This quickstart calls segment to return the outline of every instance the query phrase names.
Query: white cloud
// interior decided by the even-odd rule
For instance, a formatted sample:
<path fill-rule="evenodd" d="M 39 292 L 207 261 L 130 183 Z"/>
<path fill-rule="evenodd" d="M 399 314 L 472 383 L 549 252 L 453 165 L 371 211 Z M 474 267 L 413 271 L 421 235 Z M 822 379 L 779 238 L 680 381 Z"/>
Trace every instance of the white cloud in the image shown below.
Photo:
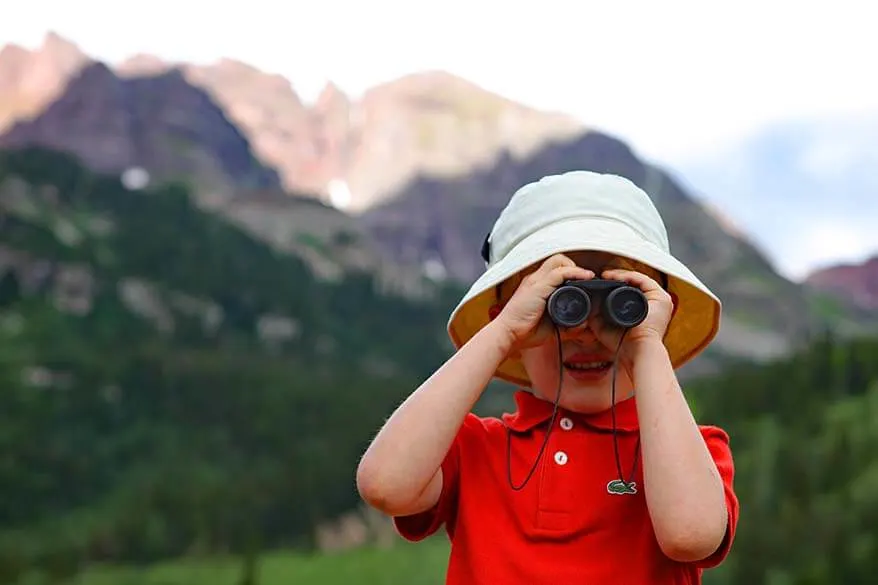
<path fill-rule="evenodd" d="M 860 129 L 837 125 L 834 132 L 823 131 L 814 136 L 803 146 L 799 161 L 800 168 L 817 179 L 830 179 L 849 172 L 856 172 L 860 167 L 878 165 L 878 137 L 875 133 L 878 128 L 878 124 L 872 119 L 862 121 Z"/>
<path fill-rule="evenodd" d="M 856 148 L 851 143 L 837 142 L 823 142 L 811 144 L 802 154 L 799 162 L 804 171 L 816 175 L 832 175 L 843 172 L 852 165 L 858 163 L 860 159 L 860 150 Z"/>
<path fill-rule="evenodd" d="M 817 267 L 821 266 L 847 262 L 861 262 L 878 250 L 878 234 L 874 231 L 845 218 L 833 218 L 819 219 L 815 218 L 808 230 L 797 234 L 790 234 L 782 249 L 783 263 L 783 270 L 787 276 L 798 281 Z"/>

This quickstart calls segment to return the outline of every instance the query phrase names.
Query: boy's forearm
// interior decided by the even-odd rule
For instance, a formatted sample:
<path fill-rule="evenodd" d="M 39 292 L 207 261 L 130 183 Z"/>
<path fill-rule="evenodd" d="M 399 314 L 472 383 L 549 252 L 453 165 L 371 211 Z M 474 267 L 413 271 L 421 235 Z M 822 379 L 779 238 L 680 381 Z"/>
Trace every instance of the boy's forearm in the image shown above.
<path fill-rule="evenodd" d="M 360 493 L 369 502 L 387 510 L 403 508 L 417 500 L 439 469 L 465 417 L 471 410 L 511 347 L 511 338 L 502 328 L 489 325 L 478 333 L 401 404 L 386 422 L 365 453 L 358 468 L 357 480 Z"/>
<path fill-rule="evenodd" d="M 685 562 L 706 558 L 720 546 L 726 530 L 727 516 L 723 483 L 712 457 L 682 392 L 666 350 L 660 340 L 643 343 L 638 349 L 632 372 L 637 395 L 637 407 L 641 430 L 645 491 L 647 503 L 658 541 L 665 553 L 676 560 Z"/>

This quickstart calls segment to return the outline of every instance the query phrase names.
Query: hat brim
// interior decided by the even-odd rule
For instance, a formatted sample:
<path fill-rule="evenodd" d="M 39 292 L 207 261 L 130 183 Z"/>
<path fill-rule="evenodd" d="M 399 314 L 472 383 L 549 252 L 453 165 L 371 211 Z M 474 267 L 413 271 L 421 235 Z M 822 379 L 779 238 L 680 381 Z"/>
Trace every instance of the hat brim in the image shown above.
<path fill-rule="evenodd" d="M 523 239 L 503 257 L 490 266 L 470 288 L 452 313 L 448 322 L 448 334 L 458 350 L 482 328 L 489 323 L 489 309 L 496 301 L 496 287 L 519 272 L 556 254 L 578 251 L 602 251 L 640 262 L 668 275 L 668 291 L 675 297 L 675 311 L 665 336 L 664 342 L 674 367 L 678 368 L 700 353 L 713 339 L 719 330 L 721 314 L 721 301 L 685 265 L 668 252 L 656 246 L 638 234 L 626 224 L 611 219 L 595 218 L 580 218 L 549 225 Z M 517 385 L 530 386 L 530 380 L 520 360 L 511 355 L 500 364 L 494 376 Z"/>

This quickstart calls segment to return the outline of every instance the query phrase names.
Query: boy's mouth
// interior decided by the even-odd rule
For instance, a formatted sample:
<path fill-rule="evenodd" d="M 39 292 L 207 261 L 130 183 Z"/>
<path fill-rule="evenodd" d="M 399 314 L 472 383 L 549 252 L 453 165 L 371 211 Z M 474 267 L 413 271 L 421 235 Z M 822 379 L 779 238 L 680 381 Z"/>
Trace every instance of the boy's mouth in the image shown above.
<path fill-rule="evenodd" d="M 566 367 L 573 370 L 594 370 L 608 368 L 612 365 L 612 362 L 606 361 L 599 361 L 595 362 L 571 363 L 564 364 Z"/>
<path fill-rule="evenodd" d="M 572 378 L 579 380 L 596 380 L 601 378 L 609 372 L 613 365 L 613 361 L 605 356 L 592 354 L 574 354 L 566 359 L 563 363 L 565 369 Z"/>

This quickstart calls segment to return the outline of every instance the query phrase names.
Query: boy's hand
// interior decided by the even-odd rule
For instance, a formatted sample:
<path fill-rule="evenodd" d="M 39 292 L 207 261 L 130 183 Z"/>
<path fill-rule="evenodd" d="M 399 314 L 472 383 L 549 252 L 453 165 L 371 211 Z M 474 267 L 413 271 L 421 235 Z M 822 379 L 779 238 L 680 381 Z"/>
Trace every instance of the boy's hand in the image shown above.
<path fill-rule="evenodd" d="M 624 365 L 630 365 L 638 348 L 645 344 L 657 342 L 662 343 L 673 313 L 674 308 L 671 295 L 653 279 L 639 272 L 622 269 L 611 269 L 603 272 L 602 278 L 610 280 L 622 281 L 641 290 L 644 294 L 648 302 L 648 315 L 643 322 L 626 333 L 624 343 L 620 350 L 620 357 Z M 606 346 L 616 348 L 621 331 L 606 327 L 602 324 L 593 327 L 596 335 Z"/>
<path fill-rule="evenodd" d="M 577 266 L 572 260 L 562 254 L 557 254 L 545 260 L 539 269 L 524 278 L 509 301 L 497 317 L 496 322 L 510 334 L 514 350 L 541 345 L 553 333 L 553 326 L 545 314 L 547 300 L 551 293 L 566 280 L 594 279 L 594 272 Z"/>

